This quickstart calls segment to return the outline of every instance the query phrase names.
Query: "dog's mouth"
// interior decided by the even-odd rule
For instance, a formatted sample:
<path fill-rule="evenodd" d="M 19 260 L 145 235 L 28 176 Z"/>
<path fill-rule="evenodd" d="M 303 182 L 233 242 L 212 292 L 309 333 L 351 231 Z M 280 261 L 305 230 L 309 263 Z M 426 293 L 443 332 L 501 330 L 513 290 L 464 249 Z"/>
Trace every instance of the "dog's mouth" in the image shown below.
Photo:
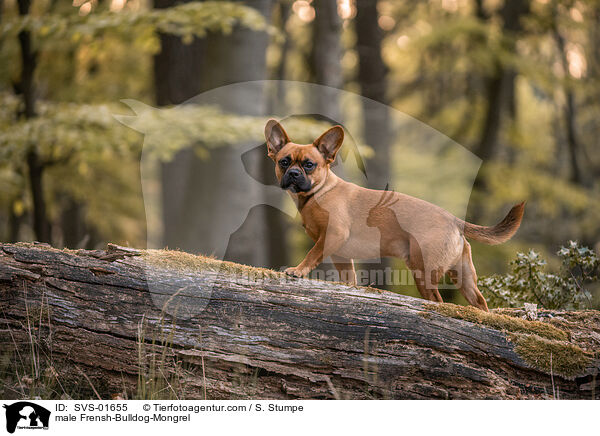
<path fill-rule="evenodd" d="M 302 192 L 306 192 L 310 189 L 302 188 L 301 188 L 293 184 L 288 187 L 288 188 L 291 192 L 295 193 Z"/>
<path fill-rule="evenodd" d="M 305 179 L 301 180 L 293 180 L 283 179 L 281 185 L 282 189 L 291 191 L 293 193 L 306 192 L 310 191 L 311 187 L 311 182 Z"/>

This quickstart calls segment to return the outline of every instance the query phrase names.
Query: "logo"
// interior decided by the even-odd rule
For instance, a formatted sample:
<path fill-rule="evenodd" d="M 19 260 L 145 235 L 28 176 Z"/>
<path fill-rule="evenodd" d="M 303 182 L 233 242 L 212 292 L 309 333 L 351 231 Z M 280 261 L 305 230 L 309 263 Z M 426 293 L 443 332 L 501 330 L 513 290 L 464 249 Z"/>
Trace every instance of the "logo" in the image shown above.
<path fill-rule="evenodd" d="M 51 412 L 45 408 L 31 402 L 22 401 L 7 405 L 2 405 L 6 410 L 6 428 L 9 433 L 14 433 L 16 429 L 48 429 L 49 421 Z"/>

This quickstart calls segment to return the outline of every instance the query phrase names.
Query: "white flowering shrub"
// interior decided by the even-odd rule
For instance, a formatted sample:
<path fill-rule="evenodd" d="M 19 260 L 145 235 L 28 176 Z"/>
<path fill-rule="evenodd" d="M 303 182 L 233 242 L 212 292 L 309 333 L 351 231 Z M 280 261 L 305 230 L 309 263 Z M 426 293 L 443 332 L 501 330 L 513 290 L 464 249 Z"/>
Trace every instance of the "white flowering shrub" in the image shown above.
<path fill-rule="evenodd" d="M 508 274 L 481 277 L 478 284 L 480 288 L 490 305 L 498 307 L 515 307 L 522 306 L 526 303 L 534 303 L 543 308 L 550 309 L 582 309 L 591 307 L 591 295 L 589 291 L 589 285 L 600 280 L 600 258 L 591 248 L 581 246 L 575 241 L 569 241 L 568 245 L 562 247 L 557 253 L 562 262 L 560 270 L 556 273 L 546 272 L 546 261 L 535 251 L 531 250 L 527 253 L 518 253 L 516 259 L 510 263 L 511 270 Z"/>

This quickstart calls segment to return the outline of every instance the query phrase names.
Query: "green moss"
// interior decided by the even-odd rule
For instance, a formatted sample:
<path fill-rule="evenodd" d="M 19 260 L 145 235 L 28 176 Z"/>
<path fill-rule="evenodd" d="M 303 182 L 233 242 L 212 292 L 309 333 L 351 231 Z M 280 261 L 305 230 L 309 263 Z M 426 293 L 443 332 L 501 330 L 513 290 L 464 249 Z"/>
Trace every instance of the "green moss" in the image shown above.
<path fill-rule="evenodd" d="M 511 341 L 515 343 L 515 350 L 520 357 L 533 367 L 545 372 L 568 377 L 572 377 L 580 373 L 591 364 L 592 358 L 591 354 L 587 353 L 578 346 L 567 342 L 552 340 L 548 340 L 535 335 L 515 334 L 510 334 Z"/>
<path fill-rule="evenodd" d="M 537 321 L 531 321 L 513 317 L 506 315 L 482 311 L 472 306 L 459 306 L 454 304 L 448 303 L 433 304 L 429 303 L 426 307 L 443 315 L 450 317 L 488 326 L 498 330 L 516 333 L 529 334 L 533 334 L 547 339 L 565 341 L 569 339 L 568 333 L 550 324 Z"/>
<path fill-rule="evenodd" d="M 184 271 L 207 271 L 224 272 L 241 275 L 247 275 L 254 278 L 277 278 L 281 277 L 283 273 L 268 269 L 255 267 L 226 261 L 222 261 L 212 257 L 197 255 L 175 250 L 161 250 L 149 249 L 142 252 L 142 256 L 147 263 L 160 267 Z"/>
<path fill-rule="evenodd" d="M 448 303 L 435 304 L 426 302 L 425 307 L 446 316 L 491 327 L 495 329 L 508 332 L 509 340 L 515 344 L 515 352 L 530 366 L 546 373 L 567 377 L 571 377 L 580 373 L 591 364 L 593 357 L 591 353 L 585 351 L 579 346 L 569 342 L 569 333 L 550 324 L 538 321 L 530 321 L 503 314 L 485 312 L 471 306 L 464 307 Z"/>
<path fill-rule="evenodd" d="M 423 310 L 425 311 L 420 311 L 419 310 L 418 315 L 426 319 L 431 319 L 433 316 L 431 312 L 429 311 L 427 311 Z"/>
<path fill-rule="evenodd" d="M 384 291 L 382 289 L 376 288 L 369 286 L 354 286 L 363 289 L 365 292 L 370 293 L 383 294 Z M 347 286 L 351 286 L 347 283 L 341 282 L 334 282 L 337 284 Z"/>

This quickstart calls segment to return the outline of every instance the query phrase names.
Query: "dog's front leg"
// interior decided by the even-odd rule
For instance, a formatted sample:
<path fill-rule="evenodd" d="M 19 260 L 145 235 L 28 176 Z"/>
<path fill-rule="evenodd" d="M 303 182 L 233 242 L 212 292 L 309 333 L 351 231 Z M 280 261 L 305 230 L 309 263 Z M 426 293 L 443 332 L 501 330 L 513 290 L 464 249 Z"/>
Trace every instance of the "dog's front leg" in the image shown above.
<path fill-rule="evenodd" d="M 304 277 L 317 266 L 321 263 L 323 259 L 333 254 L 344 244 L 348 237 L 348 233 L 346 232 L 329 231 L 329 232 L 321 234 L 312 248 L 301 263 L 296 267 L 286 268 L 285 273 L 297 277 Z"/>
<path fill-rule="evenodd" d="M 340 281 L 354 286 L 357 284 L 357 279 L 354 267 L 354 263 L 352 259 L 349 259 L 334 255 L 331 255 L 331 258 L 339 274 Z"/>

